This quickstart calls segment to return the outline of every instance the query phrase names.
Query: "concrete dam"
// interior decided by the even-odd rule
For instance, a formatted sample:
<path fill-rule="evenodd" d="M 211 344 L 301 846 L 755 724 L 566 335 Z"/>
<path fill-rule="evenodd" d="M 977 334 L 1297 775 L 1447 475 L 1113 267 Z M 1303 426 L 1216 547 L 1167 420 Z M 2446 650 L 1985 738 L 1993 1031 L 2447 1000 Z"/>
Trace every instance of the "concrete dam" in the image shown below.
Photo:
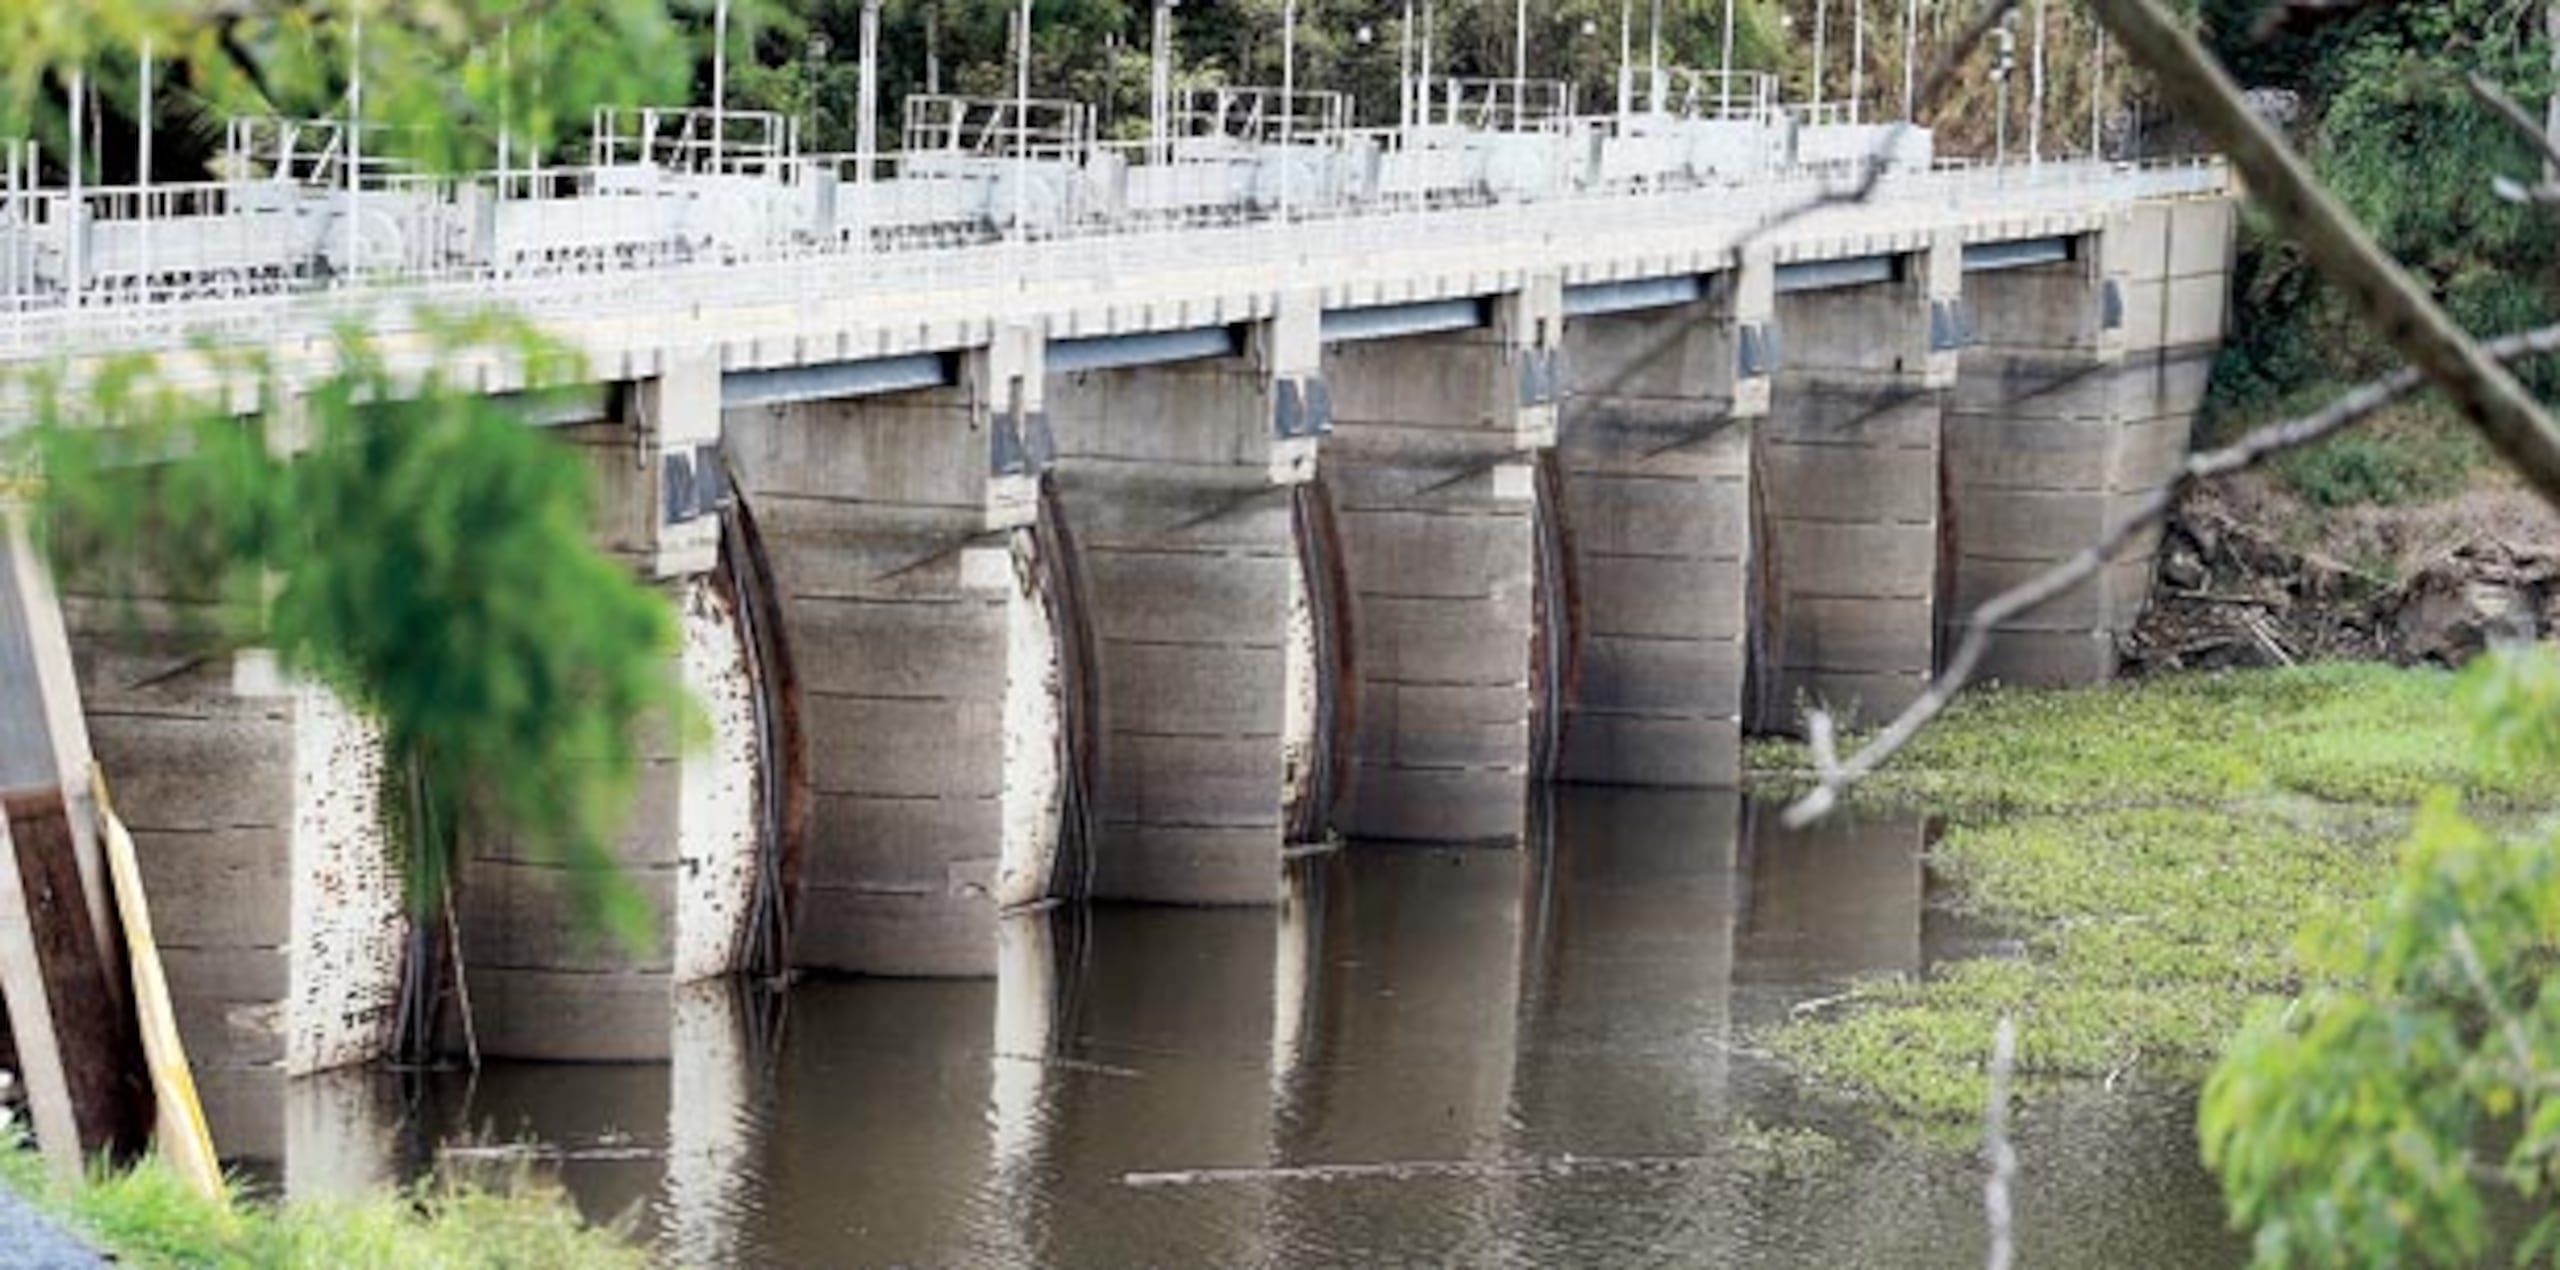
<path fill-rule="evenodd" d="M 816 181 L 784 162 L 693 177 L 603 167 L 576 196 L 512 188 L 343 190 L 307 238 L 399 283 L 372 294 L 289 284 L 159 298 L 115 288 L 119 267 L 161 277 L 251 206 L 236 189 L 142 238 L 102 211 L 12 221 L 7 277 L 67 302 L 9 314 L 0 353 L 17 362 L 222 332 L 282 345 L 387 296 L 467 296 L 520 306 L 586 356 L 596 407 L 531 419 L 590 462 L 601 496 L 596 539 L 664 590 L 682 620 L 678 674 L 706 707 L 708 741 L 656 740 L 619 854 L 653 902 L 660 939 L 634 954 L 581 933 L 558 865 L 500 841 L 466 842 L 452 913 L 480 1054 L 570 1060 L 663 1060 L 697 986 L 740 971 L 759 887 L 784 897 L 788 967 L 876 976 L 994 976 L 1016 917 L 1087 899 L 1181 905 L 1279 905 L 1289 860 L 1341 840 L 1521 845 L 1546 783 L 1730 789 L 1746 735 L 1788 732 L 1810 702 L 1871 722 L 1910 702 L 1977 601 L 2079 550 L 2180 465 L 2227 311 L 2234 199 L 2218 164 L 1890 162 L 1863 200 L 1832 199 L 1860 169 L 1813 156 L 1821 129 L 1790 126 L 1783 158 L 1634 179 L 1609 166 L 1676 150 L 1663 130 L 1584 150 L 1565 132 L 1399 142 L 1386 155 L 1305 141 L 1208 197 L 1179 193 L 1174 162 L 1018 153 L 895 181 Z M 228 1142 L 282 1134 L 286 1079 L 383 1055 L 412 939 L 382 826 L 380 748 L 364 718 L 255 651 L 212 655 L 118 629 L 128 596 L 61 596 L 88 735 L 138 841 L 182 1026 Z M 2146 537 L 2091 583 L 2004 632 L 1986 674 L 2016 684 L 2096 683 L 2149 596 L 2155 540 Z M 768 228 L 606 266 L 553 240 L 636 209 Z M 1427 170 L 1482 197 L 1389 196 Z M 1237 211 L 1226 219 L 1146 213 L 1195 196 Z M 969 224 L 978 235 L 884 234 L 883 226 Z M 1548 156 L 1530 177 L 1486 177 L 1526 153 Z M 463 282 L 425 244 L 479 261 Z M 1823 143 L 1866 154 L 1892 129 Z M 523 387 L 492 366 L 487 393 Z"/>

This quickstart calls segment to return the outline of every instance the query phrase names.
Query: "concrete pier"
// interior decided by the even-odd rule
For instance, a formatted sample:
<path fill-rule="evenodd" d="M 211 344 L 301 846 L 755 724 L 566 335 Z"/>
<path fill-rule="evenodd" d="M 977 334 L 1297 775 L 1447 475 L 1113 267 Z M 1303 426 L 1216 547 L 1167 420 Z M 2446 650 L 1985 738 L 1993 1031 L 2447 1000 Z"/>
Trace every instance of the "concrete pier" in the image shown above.
<path fill-rule="evenodd" d="M 1136 356 L 1143 347 L 1053 342 L 1047 400 L 1059 450 L 1052 484 L 1076 551 L 1093 691 L 1097 841 L 1092 846 L 1092 894 L 1097 898 L 1186 903 L 1274 903 L 1281 892 L 1291 615 L 1300 598 L 1290 488 L 1314 475 L 1315 436 L 1281 436 L 1280 400 L 1315 371 L 1316 310 L 1311 295 L 1280 317 L 1224 331 L 1231 353 L 1151 364 L 1058 371 L 1060 361 Z"/>
<path fill-rule="evenodd" d="M 1759 433 L 1755 464 L 1760 521 L 1760 607 L 1749 723 L 1758 732 L 1792 732 L 1805 706 L 1818 705 L 1849 721 L 1888 718 L 1916 696 L 1933 670 L 1936 627 L 1941 391 L 1954 383 L 1962 334 L 1960 239 L 1943 234 L 1909 236 L 1868 256 L 1839 262 L 1778 260 L 1775 310 L 1782 348 L 1771 416 Z"/>
<path fill-rule="evenodd" d="M 1966 284 L 1978 331 L 1948 402 L 1945 441 L 1949 597 L 1941 646 L 1950 648 L 1966 615 L 1986 599 L 2074 555 L 2171 479 L 2187 454 L 2192 423 L 2224 330 L 2234 210 L 2228 202 L 2130 208 L 2097 232 L 2072 239 L 2069 257 L 2036 265 L 1973 273 Z M 1983 666 L 1984 677 L 2029 684 L 2064 685 L 2104 681 L 2116 672 L 2119 639 L 2137 622 L 2150 595 L 2157 530 L 2128 542 L 2097 577 L 2003 627 Z"/>
<path fill-rule="evenodd" d="M 791 643 L 813 796 L 809 848 L 798 899 L 797 960 L 812 968 L 886 974 L 991 974 L 995 965 L 994 917 L 999 906 L 1045 896 L 1056 833 L 1057 757 L 1038 745 L 1007 747 L 1008 718 L 1022 712 L 1011 685 L 1055 691 L 1052 678 L 1010 672 L 1013 652 L 1022 609 L 1042 604 L 1027 567 L 1040 450 L 1046 450 L 1038 333 L 1003 327 L 984 350 L 959 357 L 952 383 L 891 393 L 729 408 L 725 431 L 745 497 L 761 525 Z"/>
<path fill-rule="evenodd" d="M 1752 558 L 1752 428 L 1770 407 L 1770 370 L 1760 350 L 1774 316 L 1769 261 L 1756 252 L 1739 266 L 1704 279 L 1704 298 L 1671 307 L 1573 317 L 1567 323 L 1566 357 L 1571 382 L 1560 433 L 1575 650 L 1565 701 L 1562 777 L 1581 783 L 1652 786 L 1730 786 L 1738 779 Z"/>
<path fill-rule="evenodd" d="M 1346 689 L 1353 730 L 1347 776 L 1336 813 L 1336 826 L 1350 838 L 1517 843 L 1524 832 L 1537 697 L 1554 686 L 1541 682 L 1536 559 L 1540 490 L 1534 457 L 1554 443 L 1563 321 L 1558 281 L 1544 274 L 1492 301 L 1485 326 L 1330 345 L 1323 372 L 1333 394 L 1335 431 L 1322 460 L 1347 581 L 1352 678 Z"/>

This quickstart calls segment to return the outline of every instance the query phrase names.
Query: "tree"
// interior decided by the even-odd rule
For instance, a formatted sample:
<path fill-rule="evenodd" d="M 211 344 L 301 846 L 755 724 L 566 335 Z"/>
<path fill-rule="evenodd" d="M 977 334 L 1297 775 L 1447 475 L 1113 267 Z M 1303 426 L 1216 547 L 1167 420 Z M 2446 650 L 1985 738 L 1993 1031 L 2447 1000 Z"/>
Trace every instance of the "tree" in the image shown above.
<path fill-rule="evenodd" d="M 147 355 L 43 368 L 14 384 L 36 419 L 7 457 L 43 476 L 38 508 L 59 568 L 152 576 L 155 586 L 220 602 L 209 637 L 274 646 L 287 668 L 328 684 L 380 724 L 392 772 L 412 785 L 403 864 L 414 902 L 437 896 L 458 834 L 473 826 L 500 829 L 575 866 L 586 913 L 630 939 L 647 937 L 644 904 L 612 865 L 609 842 L 637 764 L 633 732 L 650 715 L 682 717 L 680 694 L 666 674 L 674 627 L 663 601 L 590 545 L 586 470 L 502 404 L 442 375 L 396 376 L 358 327 L 338 329 L 333 367 L 289 389 L 263 351 L 203 347 L 185 355 L 214 373 L 215 392 L 186 392 Z M 0 29 L 11 50 L 0 86 L 0 129 L 60 133 L 73 83 L 135 69 L 146 46 L 165 64 L 188 111 L 344 115 L 354 70 L 363 70 L 362 116 L 389 155 L 427 171 L 484 163 L 502 126 L 531 148 L 555 144 L 600 104 L 661 98 L 677 33 L 661 7 L 646 0 L 574 0 L 530 18 L 494 0 L 368 5 L 221 7 L 142 0 L 7 5 Z M 536 384 L 577 382 L 566 351 L 504 314 L 422 311 L 406 317 L 442 364 L 503 357 L 524 366 Z M 257 393 L 263 415 L 244 422 L 218 407 L 230 392 Z M 279 425 L 307 430 L 308 450 L 276 441 Z M 134 456 L 180 456 L 138 466 Z"/>

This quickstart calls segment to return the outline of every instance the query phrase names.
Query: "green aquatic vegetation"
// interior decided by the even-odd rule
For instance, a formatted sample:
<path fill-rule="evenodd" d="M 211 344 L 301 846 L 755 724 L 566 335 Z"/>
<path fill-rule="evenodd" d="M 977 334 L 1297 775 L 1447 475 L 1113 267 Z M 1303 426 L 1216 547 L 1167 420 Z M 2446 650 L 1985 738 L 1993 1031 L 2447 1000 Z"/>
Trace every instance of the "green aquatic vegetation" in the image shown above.
<path fill-rule="evenodd" d="M 2452 787 L 2490 804 L 2531 805 L 2534 787 L 2523 769 L 2483 754 L 2460 708 L 2451 673 L 2360 664 L 2325 664 L 2280 670 L 2200 675 L 2062 692 L 1990 687 L 1971 694 L 1860 792 L 1865 799 L 1919 804 L 1960 816 L 2137 806 L 2212 806 L 2292 795 L 2329 802 L 2407 807 L 2436 787 Z M 1804 767 L 1801 746 L 1771 742 L 1751 750 L 1754 772 L 1778 786 Z"/>
<path fill-rule="evenodd" d="M 1862 982 L 1844 999 L 1775 1030 L 1769 1044 L 1815 1078 L 1925 1124 L 1975 1123 L 1989 1091 L 1984 1065 L 1999 1017 L 2019 1020 L 2019 1077 L 2027 1087 L 2069 1080 L 2198 1080 L 2256 1010 L 2292 996 L 2307 984 L 2296 933 L 2359 911 L 2386 887 L 2410 806 L 2430 787 L 2462 790 L 2476 803 L 2526 815 L 2560 802 L 2560 793 L 2476 743 L 2454 675 L 2371 666 L 2324 666 L 2156 681 L 2072 692 L 1992 691 L 1961 706 L 1858 797 L 1939 808 L 1949 819 L 1931 861 L 1968 911 L 2019 934 L 2019 957 L 1958 963 L 1923 978 Z M 1781 780 L 1800 760 L 1783 746 L 1758 751 L 1754 767 Z"/>
<path fill-rule="evenodd" d="M 318 1270 L 357 1266 L 388 1270 L 530 1270 L 546 1267 L 614 1268 L 647 1266 L 642 1250 L 614 1231 L 586 1225 L 562 1192 L 519 1178 L 502 1190 L 438 1182 L 358 1200 L 309 1200 L 278 1204 L 205 1198 L 155 1156 L 127 1170 L 99 1170 L 76 1185 L 57 1182 L 15 1132 L 0 1129 L 0 1183 L 20 1193 L 121 1264 L 225 1270 Z"/>

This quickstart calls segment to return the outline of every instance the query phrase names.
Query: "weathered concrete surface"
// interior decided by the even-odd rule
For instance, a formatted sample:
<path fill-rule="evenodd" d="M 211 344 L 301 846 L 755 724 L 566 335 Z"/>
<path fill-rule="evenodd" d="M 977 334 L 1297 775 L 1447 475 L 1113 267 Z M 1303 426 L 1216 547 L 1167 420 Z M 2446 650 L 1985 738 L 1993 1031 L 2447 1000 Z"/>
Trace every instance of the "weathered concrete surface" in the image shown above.
<path fill-rule="evenodd" d="M 1765 261 L 1760 261 L 1748 297 L 1742 273 L 1720 274 L 1708 299 L 1675 308 L 1572 320 L 1565 347 L 1573 385 L 1559 427 L 1576 656 L 1566 693 L 1561 776 L 1573 782 L 1650 786 L 1730 786 L 1738 780 L 1752 543 L 1751 421 L 1766 414 L 1768 378 L 1738 376 L 1737 326 L 1742 320 L 1767 321 L 1771 298 Z"/>
<path fill-rule="evenodd" d="M 1933 333 L 1933 307 L 1952 303 L 1961 281 L 1960 244 L 1942 235 L 1929 250 L 1897 256 L 1892 281 L 1778 295 L 1775 309 L 1784 349 L 1770 420 L 1760 429 L 1755 453 L 1761 581 L 1749 723 L 1756 732 L 1791 731 L 1807 705 L 1822 705 L 1847 721 L 1891 716 L 1919 694 L 1934 666 L 1939 515 L 1940 391 L 1954 382 L 1957 361 L 1941 317 Z"/>
<path fill-rule="evenodd" d="M 1500 303 L 1491 328 L 1328 347 L 1324 375 L 1332 387 L 1336 428 L 1322 459 L 1347 582 L 1352 679 L 1345 692 L 1352 727 L 1349 762 L 1335 824 L 1352 838 L 1516 843 L 1524 833 L 1538 655 L 1536 550 L 1539 480 L 1529 459 L 1555 437 L 1554 385 L 1532 394 L 1531 355 L 1551 366 L 1563 334 L 1559 293 L 1551 278 Z"/>
<path fill-rule="evenodd" d="M 709 734 L 691 748 L 666 720 L 655 720 L 644 735 L 632 806 L 614 852 L 625 877 L 651 908 L 651 938 L 646 948 L 626 948 L 589 924 L 575 906 L 575 879 L 564 862 L 497 833 L 466 839 L 456 883 L 456 915 L 476 1042 L 483 1056 L 578 1061 L 651 1061 L 669 1056 L 675 985 L 730 972 L 748 914 L 761 838 L 757 781 L 759 762 L 748 679 L 732 608 L 706 578 L 671 587 L 684 643 L 668 670 L 703 707 Z"/>
<path fill-rule="evenodd" d="M 2223 326 L 2233 214 L 2229 201 L 2205 201 L 2133 209 L 2078 242 L 2073 261 L 1969 277 L 1966 288 L 1980 331 L 1949 401 L 1946 429 L 1946 521 L 1950 590 L 1942 610 L 1944 649 L 1975 606 L 2089 546 L 2172 478 L 2182 462 Z M 1981 670 L 1986 678 L 2062 686 L 2103 681 L 2115 673 L 2119 639 L 2138 621 L 2150 595 L 2159 536 L 2155 529 L 2131 539 L 2098 576 L 2003 626 Z"/>
<path fill-rule="evenodd" d="M 1038 338 L 1028 331 L 1007 330 L 989 352 L 963 359 L 962 384 L 871 398 L 731 411 L 725 429 L 742 488 L 760 523 L 793 656 L 813 799 L 807 856 L 800 884 L 795 958 L 810 968 L 881 974 L 991 974 L 995 968 L 994 922 L 1007 842 L 1005 830 L 1007 681 L 1012 610 L 1027 583 L 1015 564 L 1015 533 L 1030 524 L 1031 477 L 999 471 L 999 430 L 1014 438 L 1039 409 Z"/>
<path fill-rule="evenodd" d="M 1083 615 L 1091 636 L 1098 841 L 1093 844 L 1092 893 L 1098 898 L 1187 903 L 1272 903 L 1279 896 L 1284 839 L 1286 660 L 1297 574 L 1289 483 L 1311 475 L 1312 444 L 1277 441 L 1273 421 L 1273 324 L 1264 324 L 1244 355 L 1051 377 L 1046 397 L 1060 449 L 1052 486 L 1080 557 Z M 1312 370 L 1315 314 L 1310 306 L 1296 323 L 1297 361 Z"/>
<path fill-rule="evenodd" d="M 181 1032 L 201 1084 L 235 1096 L 206 1098 L 211 1132 L 226 1151 L 276 1141 L 284 1132 L 282 1091 L 289 1077 L 374 1059 L 389 1045 L 406 921 L 402 888 L 380 815 L 381 747 L 372 728 L 324 689 L 284 679 L 264 652 L 206 653 L 184 638 L 143 634 L 120 617 L 121 603 L 91 601 L 75 606 L 83 697 L 97 754 L 135 844 Z"/>

